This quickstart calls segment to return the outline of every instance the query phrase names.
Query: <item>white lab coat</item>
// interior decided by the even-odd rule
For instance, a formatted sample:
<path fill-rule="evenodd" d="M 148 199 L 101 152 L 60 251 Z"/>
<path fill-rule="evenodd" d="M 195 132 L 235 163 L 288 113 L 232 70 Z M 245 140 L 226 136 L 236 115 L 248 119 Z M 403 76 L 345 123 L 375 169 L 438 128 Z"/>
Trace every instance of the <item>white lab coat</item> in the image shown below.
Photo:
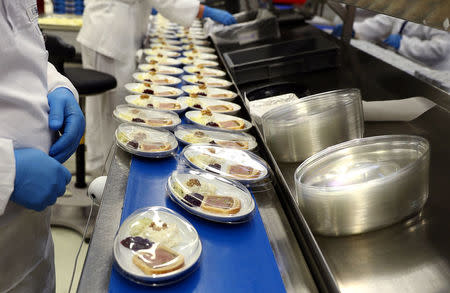
<path fill-rule="evenodd" d="M 14 188 L 15 170 L 14 149 L 29 147 L 39 149 L 47 153 L 54 139 L 54 135 L 48 126 L 48 105 L 47 94 L 55 88 L 63 86 L 68 88 L 78 97 L 75 90 L 67 79 L 60 75 L 53 66 L 49 64 L 43 38 L 37 24 L 37 13 L 36 0 L 1 0 L 0 6 L 0 146 L 0 292 L 53 292 L 55 284 L 54 277 L 53 244 L 50 232 L 50 209 L 38 212 L 27 209 L 8 200 Z"/>
<path fill-rule="evenodd" d="M 83 26 L 77 38 L 82 46 L 83 67 L 101 71 L 113 75 L 117 80 L 117 88 L 102 95 L 90 96 L 86 99 L 86 144 L 87 148 L 86 165 L 87 172 L 100 169 L 105 162 L 108 152 L 113 141 L 114 131 L 116 127 L 111 115 L 117 105 L 125 103 L 124 98 L 127 94 L 123 87 L 125 83 L 132 81 L 132 73 L 136 70 L 135 53 L 141 46 L 143 38 L 147 29 L 149 15 L 153 7 L 166 18 L 185 26 L 189 26 L 196 18 L 200 5 L 198 0 L 87 0 L 83 18 Z"/>
<path fill-rule="evenodd" d="M 445 70 L 450 71 L 450 33 L 448 32 L 435 29 L 419 24 L 408 22 L 404 28 L 398 53 L 404 56 L 417 61 L 435 70 Z M 382 41 L 392 34 L 398 34 L 404 21 L 399 19 L 384 15 L 378 15 L 361 22 L 355 23 L 353 28 L 357 37 L 364 40 L 375 42 Z"/>

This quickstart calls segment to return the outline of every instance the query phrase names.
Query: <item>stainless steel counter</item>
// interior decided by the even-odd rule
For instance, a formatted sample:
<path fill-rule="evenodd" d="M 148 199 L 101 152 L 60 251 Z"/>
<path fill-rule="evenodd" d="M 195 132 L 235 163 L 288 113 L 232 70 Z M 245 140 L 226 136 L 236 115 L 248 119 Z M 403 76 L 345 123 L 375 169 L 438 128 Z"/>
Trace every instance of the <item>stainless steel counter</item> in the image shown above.
<path fill-rule="evenodd" d="M 339 68 L 317 72 L 280 77 L 272 80 L 239 85 L 239 81 L 235 81 L 238 85 L 240 93 L 274 82 L 297 82 L 314 93 L 341 88 L 357 87 L 361 89 L 365 100 L 384 100 L 404 98 L 414 96 L 423 96 L 435 101 L 438 105 L 413 121 L 407 122 L 379 122 L 365 123 L 365 136 L 371 136 L 389 134 L 407 134 L 423 136 L 430 141 L 431 149 L 430 178 L 430 195 L 422 213 L 411 219 L 377 231 L 349 237 L 324 237 L 312 234 L 297 207 L 292 206 L 295 194 L 294 173 L 300 163 L 288 164 L 277 163 L 268 149 L 266 156 L 279 176 L 282 189 L 286 194 L 281 194 L 289 204 L 284 207 L 294 231 L 302 233 L 298 239 L 316 280 L 322 280 L 321 290 L 331 292 L 450 292 L 450 199 L 449 195 L 450 161 L 450 97 L 443 92 L 383 62 L 356 49 L 336 41 L 341 47 L 341 64 Z M 283 35 L 287 38 L 301 37 L 315 29 L 309 27 L 301 28 L 296 27 L 291 30 L 282 30 Z M 329 36 L 313 31 L 313 33 L 329 38 Z"/>
<path fill-rule="evenodd" d="M 131 156 L 117 148 L 109 173 L 96 224 L 79 284 L 78 292 L 108 292 L 108 288 L 112 264 L 112 249 L 114 236 L 119 226 L 123 203 L 128 177 Z M 307 265 L 278 199 L 273 186 L 271 184 L 260 190 L 253 190 L 258 207 L 287 292 L 318 292 Z"/>

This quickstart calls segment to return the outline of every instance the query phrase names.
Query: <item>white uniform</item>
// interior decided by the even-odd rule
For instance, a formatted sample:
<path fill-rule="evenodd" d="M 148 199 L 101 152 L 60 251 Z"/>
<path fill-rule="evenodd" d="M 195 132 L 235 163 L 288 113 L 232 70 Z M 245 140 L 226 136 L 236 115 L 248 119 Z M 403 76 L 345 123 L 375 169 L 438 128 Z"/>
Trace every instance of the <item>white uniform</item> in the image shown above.
<path fill-rule="evenodd" d="M 433 69 L 450 71 L 450 33 L 414 23 L 408 22 L 405 26 L 403 32 L 398 53 L 411 59 L 417 60 Z M 392 34 L 399 34 L 404 20 L 399 19 L 384 15 L 378 15 L 361 22 L 355 23 L 353 28 L 357 37 L 364 40 L 373 41 L 382 41 Z"/>
<path fill-rule="evenodd" d="M 37 24 L 37 13 L 36 0 L 1 0 L 0 5 L 0 72 L 0 269 L 0 292 L 53 292 L 55 284 L 54 277 L 53 244 L 50 232 L 50 208 L 40 212 L 27 209 L 8 200 L 14 188 L 15 168 L 14 148 L 22 148 L 29 147 L 39 149 L 47 153 L 53 142 L 53 134 L 48 125 L 48 114 L 49 110 L 47 94 L 55 88 L 63 86 L 69 88 L 76 96 L 76 91 L 67 79 L 60 75 L 53 66 L 49 64 L 43 38 Z"/>
<path fill-rule="evenodd" d="M 152 6 L 166 18 L 185 26 L 189 26 L 196 18 L 199 8 L 199 0 L 91 0 L 87 2 L 83 17 L 83 26 L 77 38 L 82 46 L 83 67 L 96 70 L 111 74 L 117 79 L 117 88 L 102 95 L 90 96 L 86 99 L 86 140 L 87 152 L 86 169 L 90 171 L 100 168 L 105 162 L 108 151 L 113 141 L 113 137 L 116 126 L 112 118 L 112 113 L 117 105 L 125 103 L 124 98 L 127 94 L 126 90 L 123 88 L 124 84 L 132 81 L 131 74 L 136 71 L 135 54 L 140 47 L 147 28 L 148 19 Z"/>

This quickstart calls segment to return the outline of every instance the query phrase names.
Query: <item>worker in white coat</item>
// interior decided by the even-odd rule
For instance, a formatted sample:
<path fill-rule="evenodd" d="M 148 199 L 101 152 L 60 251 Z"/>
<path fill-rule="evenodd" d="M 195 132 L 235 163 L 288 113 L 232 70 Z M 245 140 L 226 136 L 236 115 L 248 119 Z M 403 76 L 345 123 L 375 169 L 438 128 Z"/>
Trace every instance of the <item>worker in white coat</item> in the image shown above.
<path fill-rule="evenodd" d="M 373 42 L 381 42 L 395 50 L 401 55 L 417 61 L 435 70 L 445 70 L 450 71 L 450 33 L 445 31 L 440 30 L 385 15 L 380 14 L 360 22 L 355 22 L 353 27 L 354 35 L 356 38 Z M 339 29 L 335 29 L 335 36 Z"/>
<path fill-rule="evenodd" d="M 37 25 L 37 11 L 36 0 L 2 0 L 0 7 L 0 99 L 0 266 L 1 270 L 0 283 L 0 292 L 54 292 L 55 284 L 53 243 L 50 232 L 50 206 L 64 193 L 66 185 L 70 180 L 71 174 L 61 163 L 67 159 L 76 148 L 84 131 L 84 118 L 76 101 L 77 93 L 69 81 L 58 73 L 54 67 L 48 63 L 43 37 Z M 62 136 L 55 141 L 57 131 L 62 132 Z"/>
<path fill-rule="evenodd" d="M 208 17 L 224 24 L 232 24 L 236 22 L 233 16 L 225 11 L 208 7 L 200 4 L 198 0 L 87 0 L 83 18 L 83 26 L 77 38 L 82 46 L 83 67 L 111 74 L 117 79 L 117 88 L 102 95 L 90 96 L 86 99 L 86 117 L 87 121 L 86 134 L 86 141 L 87 151 L 86 168 L 89 173 L 101 169 L 106 160 L 113 138 L 116 126 L 112 118 L 113 111 L 118 104 L 122 104 L 127 93 L 123 86 L 131 80 L 132 73 L 136 71 L 135 58 L 136 51 L 141 47 L 142 41 L 147 29 L 149 15 L 153 7 L 164 16 L 170 20 L 184 26 L 188 26 L 197 18 Z"/>

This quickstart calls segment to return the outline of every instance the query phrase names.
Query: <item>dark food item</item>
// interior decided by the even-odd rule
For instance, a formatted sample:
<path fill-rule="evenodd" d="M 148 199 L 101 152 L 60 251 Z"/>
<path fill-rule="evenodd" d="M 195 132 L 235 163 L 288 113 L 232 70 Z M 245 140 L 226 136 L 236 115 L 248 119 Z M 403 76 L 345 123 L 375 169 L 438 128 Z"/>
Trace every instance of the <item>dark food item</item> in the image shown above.
<path fill-rule="evenodd" d="M 208 126 L 215 127 L 219 127 L 219 124 L 218 124 L 214 122 L 209 122 L 205 124 Z"/>
<path fill-rule="evenodd" d="M 193 206 L 200 207 L 201 204 L 204 198 L 204 196 L 200 194 L 196 193 L 192 193 L 194 194 L 186 194 L 184 197 L 188 205 L 192 207 Z"/>
<path fill-rule="evenodd" d="M 140 99 L 149 99 L 150 96 L 146 94 L 141 94 L 140 97 Z"/>
<path fill-rule="evenodd" d="M 199 180 L 194 178 L 192 178 L 188 180 L 186 184 L 189 187 L 197 186 L 201 186 L 201 184 Z"/>
<path fill-rule="evenodd" d="M 213 144 L 215 144 L 213 145 L 217 144 L 214 140 L 213 140 L 208 143 Z"/>
<path fill-rule="evenodd" d="M 152 72 L 156 72 L 158 71 L 154 68 L 150 68 L 149 71 Z"/>
<path fill-rule="evenodd" d="M 203 109 L 201 105 L 199 104 L 194 104 L 193 106 L 194 108 Z"/>
<path fill-rule="evenodd" d="M 194 134 L 194 136 L 199 137 L 204 137 L 205 135 L 205 133 L 201 131 L 195 131 Z"/>
<path fill-rule="evenodd" d="M 147 107 L 152 108 L 155 106 L 152 104 L 147 104 Z"/>
<path fill-rule="evenodd" d="M 154 91 L 151 89 L 145 89 L 143 92 L 143 93 L 148 94 L 154 94 Z"/>
<path fill-rule="evenodd" d="M 144 81 L 148 82 L 152 82 L 152 80 L 150 79 L 144 79 Z"/>
<path fill-rule="evenodd" d="M 214 164 L 209 164 L 208 166 L 213 169 L 218 170 L 222 169 L 221 168 L 221 165 L 218 163 L 212 163 Z"/>
<path fill-rule="evenodd" d="M 197 95 L 203 96 L 207 96 L 207 94 L 203 92 L 198 92 Z"/>
<path fill-rule="evenodd" d="M 201 81 L 197 81 L 197 83 L 201 85 L 205 85 L 205 82 Z"/>
<path fill-rule="evenodd" d="M 137 236 L 135 237 L 128 237 L 122 240 L 121 243 L 123 246 L 134 251 L 142 250 L 151 248 L 154 243 L 147 239 Z"/>
<path fill-rule="evenodd" d="M 139 143 L 137 141 L 133 140 L 134 141 L 130 141 L 126 144 L 129 146 L 135 149 L 137 149 L 139 145 Z"/>
<path fill-rule="evenodd" d="M 134 118 L 133 117 L 132 122 L 145 123 L 145 120 L 144 120 L 140 118 Z"/>

